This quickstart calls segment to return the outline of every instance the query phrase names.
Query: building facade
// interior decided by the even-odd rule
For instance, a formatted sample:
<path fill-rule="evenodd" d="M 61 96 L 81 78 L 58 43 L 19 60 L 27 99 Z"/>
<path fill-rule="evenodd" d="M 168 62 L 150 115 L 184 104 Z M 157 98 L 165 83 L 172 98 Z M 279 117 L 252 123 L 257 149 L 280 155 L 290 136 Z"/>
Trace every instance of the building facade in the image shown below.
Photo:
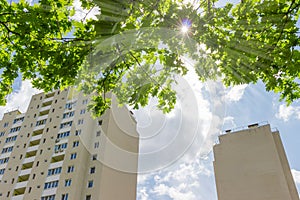
<path fill-rule="evenodd" d="M 218 198 L 220 200 L 299 200 L 298 194 L 291 173 L 287 159 L 279 134 L 277 130 L 272 132 L 269 124 L 260 126 L 257 124 L 253 124 L 242 130 L 234 132 L 228 130 L 226 134 L 219 136 L 219 144 L 214 146 L 214 166 L 215 176 Z"/>
<path fill-rule="evenodd" d="M 93 119 L 87 109 L 89 98 L 71 89 L 60 91 L 54 91 L 47 94 L 41 93 L 33 96 L 26 113 L 21 113 L 17 110 L 5 113 L 0 123 L 0 199 L 51 200 L 129 200 L 136 200 L 137 173 L 139 141 L 135 119 L 127 109 L 117 107 L 113 101 L 111 109 L 107 110 L 105 114 L 99 118 Z"/>

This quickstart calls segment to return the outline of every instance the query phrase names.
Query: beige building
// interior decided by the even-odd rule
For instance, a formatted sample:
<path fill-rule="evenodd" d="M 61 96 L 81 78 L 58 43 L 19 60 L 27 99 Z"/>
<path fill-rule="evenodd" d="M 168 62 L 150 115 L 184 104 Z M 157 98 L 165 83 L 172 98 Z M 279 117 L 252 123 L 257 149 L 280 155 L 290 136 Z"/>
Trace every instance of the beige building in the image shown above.
<path fill-rule="evenodd" d="M 123 200 L 136 200 L 137 173 L 139 140 L 134 117 L 126 108 L 119 108 L 113 103 L 113 108 L 107 111 L 101 118 L 93 119 L 87 109 L 89 99 L 81 94 L 70 90 L 56 91 L 46 94 L 42 93 L 33 96 L 26 113 L 21 113 L 17 110 L 5 113 L 0 123 L 0 199 L 25 200 Z"/>
<path fill-rule="evenodd" d="M 217 190 L 219 200 L 299 200 L 298 194 L 293 180 L 287 158 L 278 131 L 271 132 L 270 125 L 263 125 L 253 124 L 242 130 L 233 132 L 232 133 L 229 129 L 226 134 L 219 136 L 219 144 L 214 146 L 214 167 Z"/>

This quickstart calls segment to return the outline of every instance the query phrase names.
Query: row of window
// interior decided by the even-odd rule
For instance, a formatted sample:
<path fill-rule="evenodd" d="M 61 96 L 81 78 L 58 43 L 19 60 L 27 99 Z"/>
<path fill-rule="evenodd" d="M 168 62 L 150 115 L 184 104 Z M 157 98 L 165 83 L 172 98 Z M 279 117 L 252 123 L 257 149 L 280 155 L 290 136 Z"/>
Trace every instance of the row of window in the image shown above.
<path fill-rule="evenodd" d="M 5 122 L 4 125 L 4 127 L 7 127 L 9 124 L 9 122 Z"/>
<path fill-rule="evenodd" d="M 4 153 L 11 152 L 13 150 L 13 146 L 9 146 L 11 147 L 3 148 L 2 151 L 2 155 Z"/>
<path fill-rule="evenodd" d="M 41 200 L 55 200 L 55 195 L 51 195 L 47 196 L 41 197 Z"/>
<path fill-rule="evenodd" d="M 68 103 L 65 105 L 66 110 L 67 109 L 71 109 L 76 106 L 76 101 Z"/>
<path fill-rule="evenodd" d="M 36 122 L 36 126 L 38 126 L 42 125 L 46 123 L 47 119 L 44 119 Z"/>
<path fill-rule="evenodd" d="M 10 133 L 16 132 L 20 130 L 21 128 L 21 126 L 17 126 L 19 127 L 15 127 L 10 129 Z"/>
<path fill-rule="evenodd" d="M 75 112 L 76 111 L 71 111 L 73 112 L 64 113 L 63 115 L 63 119 L 73 117 Z"/>
<path fill-rule="evenodd" d="M 57 139 L 68 137 L 70 135 L 70 131 L 66 131 L 66 132 L 59 133 L 57 136 Z"/>
<path fill-rule="evenodd" d="M 66 128 L 67 127 L 71 127 L 72 125 L 72 121 L 70 121 L 68 122 L 63 123 L 60 125 L 60 129 Z"/>
<path fill-rule="evenodd" d="M 0 132 L 0 137 L 4 136 L 5 134 L 5 132 Z"/>
<path fill-rule="evenodd" d="M 62 143 L 64 144 L 55 145 L 54 150 L 57 151 L 61 149 L 66 149 L 67 147 L 67 143 Z"/>
<path fill-rule="evenodd" d="M 57 167 L 59 168 L 49 169 L 48 172 L 48 176 L 59 174 L 61 173 L 62 167 Z"/>
<path fill-rule="evenodd" d="M 4 158 L 0 159 L 0 164 L 3 164 L 8 162 L 9 161 L 9 157 Z"/>
<path fill-rule="evenodd" d="M 20 122 L 23 122 L 24 118 L 25 117 L 21 117 L 21 118 L 14 119 L 13 124 Z"/>
<path fill-rule="evenodd" d="M 58 187 L 58 182 L 60 181 L 56 180 L 58 181 L 47 182 L 45 183 L 44 188 L 45 189 L 55 188 Z"/>
<path fill-rule="evenodd" d="M 15 136 L 14 136 L 6 138 L 5 143 L 8 143 L 16 140 L 17 139 L 17 135 Z"/>

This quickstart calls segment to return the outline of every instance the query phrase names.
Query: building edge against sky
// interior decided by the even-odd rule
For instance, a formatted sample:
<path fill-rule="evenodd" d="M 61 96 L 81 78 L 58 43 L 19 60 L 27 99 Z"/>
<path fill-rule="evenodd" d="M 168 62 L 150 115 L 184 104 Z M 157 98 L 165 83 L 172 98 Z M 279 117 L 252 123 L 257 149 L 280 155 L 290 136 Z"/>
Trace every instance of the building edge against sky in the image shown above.
<path fill-rule="evenodd" d="M 89 98 L 71 89 L 61 91 L 54 91 L 47 94 L 41 93 L 33 96 L 26 113 L 21 113 L 17 110 L 5 113 L 0 123 L 0 199 L 36 199 L 49 200 L 53 199 L 74 200 L 93 199 L 136 200 L 136 195 L 139 141 L 139 136 L 136 130 L 136 122 L 131 113 L 125 108 L 118 108 L 113 97 L 112 108 L 99 118 L 93 119 L 87 109 Z"/>
<path fill-rule="evenodd" d="M 272 132 L 269 124 L 260 126 L 256 124 L 245 129 L 233 132 L 227 131 L 227 134 L 219 136 L 219 144 L 214 145 L 214 164 L 215 178 L 217 190 L 218 200 L 276 200 L 299 200 L 299 198 L 284 149 L 280 137 L 278 130 Z"/>

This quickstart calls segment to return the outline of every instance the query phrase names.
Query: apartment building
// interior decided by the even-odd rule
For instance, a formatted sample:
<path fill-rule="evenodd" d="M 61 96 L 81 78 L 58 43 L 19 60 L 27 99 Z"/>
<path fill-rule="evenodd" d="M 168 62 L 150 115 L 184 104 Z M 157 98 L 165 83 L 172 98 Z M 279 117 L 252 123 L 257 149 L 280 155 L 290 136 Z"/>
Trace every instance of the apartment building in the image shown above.
<path fill-rule="evenodd" d="M 99 118 L 93 119 L 87 109 L 89 98 L 73 89 L 67 89 L 62 91 L 54 91 L 46 94 L 42 93 L 33 96 L 26 113 L 22 113 L 17 110 L 5 113 L 0 123 L 0 199 L 25 200 L 122 200 L 136 200 L 136 195 L 139 138 L 136 129 L 136 123 L 132 113 L 125 108 L 117 107 L 113 97 L 112 108 Z"/>
<path fill-rule="evenodd" d="M 253 124 L 236 131 L 227 130 L 226 134 L 219 136 L 219 144 L 214 145 L 214 167 L 216 184 L 217 188 L 218 200 L 299 200 L 298 194 L 291 173 L 287 158 L 277 129 L 272 131 L 269 124 Z"/>

